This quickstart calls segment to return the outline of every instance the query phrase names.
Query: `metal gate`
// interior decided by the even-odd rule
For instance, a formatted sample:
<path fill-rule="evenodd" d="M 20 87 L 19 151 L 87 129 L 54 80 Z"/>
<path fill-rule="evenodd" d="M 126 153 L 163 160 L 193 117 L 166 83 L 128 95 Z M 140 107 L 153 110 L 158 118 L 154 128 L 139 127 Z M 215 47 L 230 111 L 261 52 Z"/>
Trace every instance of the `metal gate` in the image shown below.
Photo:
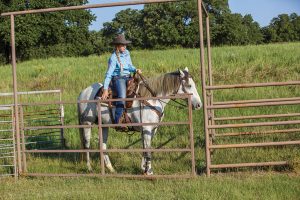
<path fill-rule="evenodd" d="M 0 177 L 10 176 L 14 176 L 17 177 L 16 157 L 15 142 L 14 120 L 14 117 L 13 108 L 10 106 L 6 107 L 0 107 Z"/>
<path fill-rule="evenodd" d="M 228 143 L 218 143 L 219 138 L 226 138 L 238 136 L 243 137 L 251 135 L 254 136 L 266 134 L 266 135 L 282 133 L 296 133 L 298 137 L 300 131 L 299 127 L 300 121 L 299 117 L 300 113 L 294 112 L 288 113 L 281 108 L 281 112 L 255 115 L 233 116 L 223 116 L 217 111 L 237 108 L 241 109 L 257 107 L 259 108 L 277 106 L 279 110 L 281 106 L 296 106 L 300 104 L 300 97 L 287 97 L 267 99 L 259 99 L 243 100 L 216 102 L 214 98 L 214 92 L 227 89 L 228 90 L 232 90 L 267 87 L 293 87 L 300 85 L 300 81 L 276 82 L 227 85 L 213 85 L 212 64 L 210 46 L 210 40 L 209 17 L 208 13 L 200 2 L 202 1 L 198 1 L 199 9 L 202 5 L 205 14 L 207 49 L 207 58 L 208 62 L 206 65 L 204 58 L 205 53 L 204 46 L 204 33 L 202 24 L 203 20 L 202 12 L 199 12 L 200 42 L 201 62 L 201 73 L 204 108 L 205 128 L 204 126 L 206 153 L 206 172 L 209 177 L 212 169 L 248 167 L 275 166 L 288 164 L 288 160 L 272 160 L 256 162 L 246 162 L 238 161 L 235 163 L 229 163 L 225 164 L 212 160 L 212 152 L 216 150 L 263 147 L 300 145 L 300 139 L 283 138 L 279 141 L 271 141 L 253 142 L 245 140 L 241 143 L 233 143 L 231 139 Z M 258 131 L 252 130 L 244 132 L 220 132 L 219 130 L 231 128 L 256 128 L 278 126 L 285 126 L 288 125 L 294 125 L 294 127 L 284 127 L 280 129 L 273 129 Z M 252 122 L 252 120 L 257 120 L 259 119 L 264 119 L 264 122 Z M 236 123 L 242 120 L 249 120 L 245 123 Z M 216 118 L 216 113 L 218 114 Z"/>

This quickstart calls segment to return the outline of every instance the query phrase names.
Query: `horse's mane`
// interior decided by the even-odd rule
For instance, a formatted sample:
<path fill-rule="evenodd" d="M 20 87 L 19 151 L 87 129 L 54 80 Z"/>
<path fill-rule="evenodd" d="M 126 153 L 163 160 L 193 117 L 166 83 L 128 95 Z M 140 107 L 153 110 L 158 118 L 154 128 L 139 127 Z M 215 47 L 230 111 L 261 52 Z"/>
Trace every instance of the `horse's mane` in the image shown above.
<path fill-rule="evenodd" d="M 177 71 L 175 72 L 168 73 L 158 76 L 159 77 L 154 77 L 147 79 L 147 82 L 149 86 L 153 91 L 156 94 L 160 94 L 164 96 L 164 95 L 176 92 L 176 91 L 180 86 L 180 81 L 179 72 Z M 145 86 L 142 81 L 141 85 L 140 83 L 139 86 L 139 92 L 142 97 L 150 97 L 152 96 L 148 89 Z"/>

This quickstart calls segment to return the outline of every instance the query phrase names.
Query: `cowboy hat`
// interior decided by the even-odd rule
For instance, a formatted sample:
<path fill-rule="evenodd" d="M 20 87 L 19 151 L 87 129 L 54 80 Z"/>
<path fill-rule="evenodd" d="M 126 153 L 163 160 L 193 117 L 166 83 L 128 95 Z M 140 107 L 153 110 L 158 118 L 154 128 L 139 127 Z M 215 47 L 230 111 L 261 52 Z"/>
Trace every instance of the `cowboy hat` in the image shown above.
<path fill-rule="evenodd" d="M 118 35 L 117 35 L 111 43 L 112 45 L 116 45 L 121 44 L 126 45 L 131 43 L 132 42 L 125 39 L 125 35 L 121 34 L 120 34 Z"/>

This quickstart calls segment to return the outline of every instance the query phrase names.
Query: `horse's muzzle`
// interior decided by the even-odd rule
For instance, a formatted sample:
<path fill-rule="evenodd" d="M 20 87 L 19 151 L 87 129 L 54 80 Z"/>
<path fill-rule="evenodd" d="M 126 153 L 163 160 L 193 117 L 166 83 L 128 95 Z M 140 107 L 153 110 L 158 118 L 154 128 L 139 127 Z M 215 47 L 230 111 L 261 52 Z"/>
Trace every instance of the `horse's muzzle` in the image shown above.
<path fill-rule="evenodd" d="M 197 110 L 201 109 L 202 105 L 203 104 L 197 103 L 196 105 L 192 105 L 193 110 Z"/>

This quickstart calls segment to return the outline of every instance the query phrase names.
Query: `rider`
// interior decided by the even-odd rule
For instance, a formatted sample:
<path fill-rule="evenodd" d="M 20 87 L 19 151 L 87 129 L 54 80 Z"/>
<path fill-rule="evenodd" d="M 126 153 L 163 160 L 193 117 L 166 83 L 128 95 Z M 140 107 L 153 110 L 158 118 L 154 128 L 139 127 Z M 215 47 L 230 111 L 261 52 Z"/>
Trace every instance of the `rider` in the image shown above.
<path fill-rule="evenodd" d="M 108 67 L 107 71 L 105 75 L 104 86 L 104 91 L 102 97 L 103 100 L 107 99 L 108 95 L 108 88 L 111 81 L 112 83 L 111 88 L 116 95 L 117 98 L 126 98 L 127 81 L 130 77 L 130 73 L 141 73 L 141 69 L 136 69 L 132 64 L 132 63 L 129 51 L 126 49 L 126 45 L 131 43 L 131 41 L 126 40 L 124 34 L 118 34 L 114 39 L 111 44 L 115 46 L 115 49 L 108 61 Z M 114 103 L 116 107 L 115 113 L 115 117 L 114 119 L 116 124 L 119 123 L 125 107 L 125 101 L 118 101 Z"/>

